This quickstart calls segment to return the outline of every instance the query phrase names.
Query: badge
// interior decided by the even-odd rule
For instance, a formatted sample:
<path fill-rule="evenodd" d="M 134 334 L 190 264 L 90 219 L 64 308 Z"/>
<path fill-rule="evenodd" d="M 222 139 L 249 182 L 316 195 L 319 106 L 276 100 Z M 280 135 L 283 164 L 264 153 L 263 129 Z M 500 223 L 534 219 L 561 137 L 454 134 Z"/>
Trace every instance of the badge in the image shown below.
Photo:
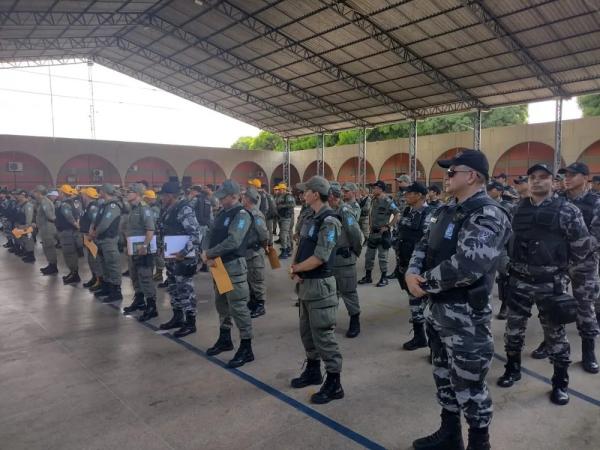
<path fill-rule="evenodd" d="M 329 242 L 333 242 L 335 238 L 335 232 L 336 231 L 332 230 L 328 232 L 327 241 Z"/>
<path fill-rule="evenodd" d="M 437 223 L 437 217 L 432 217 L 430 221 L 432 223 Z"/>
<path fill-rule="evenodd" d="M 238 229 L 242 230 L 244 228 L 245 224 L 245 219 L 240 219 L 238 223 Z"/>
<path fill-rule="evenodd" d="M 309 230 L 308 234 L 309 236 L 313 236 L 315 229 L 314 223 Z"/>
<path fill-rule="evenodd" d="M 444 239 L 452 239 L 453 234 L 455 226 L 455 224 L 454 223 L 450 223 L 447 228 L 444 234 Z"/>
<path fill-rule="evenodd" d="M 230 222 L 230 219 L 231 218 L 227 217 L 224 222 L 224 226 L 226 227 L 228 226 Z"/>

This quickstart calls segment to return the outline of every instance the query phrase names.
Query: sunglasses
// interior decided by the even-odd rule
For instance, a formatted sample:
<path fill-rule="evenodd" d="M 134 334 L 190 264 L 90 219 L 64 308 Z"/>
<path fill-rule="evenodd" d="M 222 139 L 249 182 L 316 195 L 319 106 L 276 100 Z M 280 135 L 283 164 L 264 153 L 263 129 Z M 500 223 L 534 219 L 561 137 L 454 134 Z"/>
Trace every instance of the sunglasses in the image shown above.
<path fill-rule="evenodd" d="M 471 170 L 467 170 L 459 171 L 461 170 L 448 169 L 446 173 L 449 178 L 453 178 L 456 174 L 457 173 L 465 173 L 474 172 Z"/>

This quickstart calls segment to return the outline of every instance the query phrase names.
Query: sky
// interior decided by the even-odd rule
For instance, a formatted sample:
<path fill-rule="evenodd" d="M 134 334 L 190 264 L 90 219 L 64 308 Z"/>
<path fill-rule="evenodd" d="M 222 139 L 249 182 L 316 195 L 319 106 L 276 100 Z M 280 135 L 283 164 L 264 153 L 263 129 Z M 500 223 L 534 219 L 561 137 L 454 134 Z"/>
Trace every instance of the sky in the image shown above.
<path fill-rule="evenodd" d="M 99 65 L 95 64 L 92 69 L 94 104 L 95 135 L 96 139 L 202 146 L 229 147 L 241 136 L 257 136 L 259 129 Z M 74 64 L 50 67 L 8 68 L 0 66 L 0 134 L 8 134 L 84 138 L 93 138 L 90 116 L 90 90 L 87 64 Z M 554 101 L 529 104 L 529 123 L 535 123 L 554 121 L 555 108 Z M 563 102 L 563 119 L 567 120 L 582 117 L 576 99 Z"/>

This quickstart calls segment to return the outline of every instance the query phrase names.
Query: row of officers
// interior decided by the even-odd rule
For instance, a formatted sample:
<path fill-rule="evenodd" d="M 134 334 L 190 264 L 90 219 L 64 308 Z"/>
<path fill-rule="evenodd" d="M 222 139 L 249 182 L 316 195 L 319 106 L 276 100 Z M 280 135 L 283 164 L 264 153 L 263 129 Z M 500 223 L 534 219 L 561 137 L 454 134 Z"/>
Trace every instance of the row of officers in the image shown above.
<path fill-rule="evenodd" d="M 507 320 L 504 340 L 507 359 L 504 373 L 496 383 L 508 388 L 521 379 L 521 358 L 527 324 L 533 305 L 537 307 L 545 339 L 533 356 L 548 357 L 554 368 L 550 401 L 561 406 L 568 403 L 570 349 L 565 326 L 575 321 L 582 339 L 583 366 L 589 372 L 598 373 L 593 343 L 599 331 L 597 311 L 600 291 L 598 272 L 598 224 L 600 220 L 600 197 L 588 190 L 589 168 L 580 162 L 562 169 L 565 192 L 557 192 L 553 172 L 546 164 L 534 164 L 519 181 L 520 199 L 495 201 L 493 191 L 505 191 L 500 182 L 489 183 L 489 165 L 484 153 L 467 149 L 451 159 L 437 162 L 447 170 L 443 188 L 451 200 L 440 205 L 427 204 L 428 189 L 416 182 L 404 187 L 402 198 L 397 201 L 385 194 L 385 184 L 374 183 L 368 234 L 361 231 L 360 191 L 352 183 L 338 184 L 317 176 L 296 187 L 303 192 L 303 205 L 294 232 L 298 246 L 288 272 L 298 292 L 300 337 L 306 352 L 307 363 L 301 375 L 291 381 L 292 388 L 321 385 L 320 390 L 310 398 L 315 403 L 325 403 L 345 396 L 341 383 L 342 357 L 334 333 L 339 296 L 350 314 L 349 338 L 360 332 L 356 261 L 366 243 L 366 278 L 370 278 L 369 258 L 394 246 L 397 264 L 394 276 L 408 293 L 415 338 L 404 345 L 408 350 L 428 346 L 432 354 L 433 374 L 441 409 L 441 426 L 435 433 L 413 442 L 414 449 L 464 449 L 461 427 L 461 412 L 469 426 L 468 450 L 489 449 L 489 430 L 493 409 L 486 381 L 493 354 L 491 292 L 498 274 L 506 276 L 501 295 Z M 202 233 L 190 201 L 181 198 L 178 183 L 166 183 L 161 190 L 163 235 L 188 235 L 185 247 L 167 264 L 174 317 L 160 328 L 179 328 L 176 337 L 195 331 L 195 298 L 192 280 L 199 258 L 210 268 L 220 256 L 235 289 L 223 296 L 214 291 L 220 323 L 220 335 L 208 355 L 234 350 L 230 331 L 234 323 L 240 332 L 240 346 L 228 366 L 237 367 L 255 359 L 251 349 L 252 327 L 249 304 L 252 288 L 251 261 L 255 252 L 264 257 L 272 242 L 266 219 L 258 207 L 261 194 L 251 186 L 243 194 L 236 182 L 227 179 L 215 194 L 222 207 L 205 237 Z M 143 187 L 133 185 L 126 195 L 131 206 L 140 208 L 139 223 L 147 238 L 137 254 L 129 257 L 131 274 L 139 274 L 140 267 L 151 266 L 149 248 L 154 222 L 143 199 Z M 118 214 L 118 206 L 111 206 L 111 186 L 102 186 L 103 204 L 87 235 L 98 244 L 102 261 L 105 254 L 99 231 L 108 213 Z M 126 314 L 142 307 L 141 321 L 157 316 L 152 289 L 147 293 L 140 287 L 143 299 L 125 309 Z M 321 360 L 325 364 L 326 376 L 323 382 Z"/>

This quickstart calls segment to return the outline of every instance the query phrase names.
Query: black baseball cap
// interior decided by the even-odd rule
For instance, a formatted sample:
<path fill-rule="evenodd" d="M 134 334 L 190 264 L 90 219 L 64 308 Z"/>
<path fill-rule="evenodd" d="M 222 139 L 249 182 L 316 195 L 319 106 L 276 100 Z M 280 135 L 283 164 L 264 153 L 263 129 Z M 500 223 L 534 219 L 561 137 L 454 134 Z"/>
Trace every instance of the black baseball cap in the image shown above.
<path fill-rule="evenodd" d="M 515 184 L 528 183 L 528 179 L 526 176 L 522 175 L 514 179 L 513 181 Z"/>
<path fill-rule="evenodd" d="M 487 185 L 486 190 L 488 191 L 493 189 L 497 189 L 498 191 L 503 192 L 504 190 L 504 185 L 501 183 L 495 180 L 491 180 Z"/>
<path fill-rule="evenodd" d="M 180 192 L 180 186 L 179 182 L 175 181 L 171 181 L 167 182 L 162 185 L 160 193 L 163 194 L 179 194 Z"/>
<path fill-rule="evenodd" d="M 424 195 L 428 194 L 427 193 L 427 188 L 422 184 L 418 182 L 414 182 L 406 188 L 406 192 L 415 192 Z"/>
<path fill-rule="evenodd" d="M 484 153 L 480 151 L 470 149 L 466 149 L 459 153 L 453 158 L 445 160 L 440 160 L 436 163 L 443 168 L 448 168 L 454 165 L 464 165 L 484 175 L 488 180 L 489 176 L 489 163 Z"/>
<path fill-rule="evenodd" d="M 507 179 L 507 175 L 503 172 L 499 174 L 494 176 L 495 179 L 502 178 Z"/>
<path fill-rule="evenodd" d="M 528 169 L 527 174 L 528 175 L 532 175 L 530 174 L 537 170 L 541 170 L 545 171 L 551 175 L 553 175 L 553 172 L 551 168 L 546 164 L 542 163 L 537 163 L 539 164 L 535 164 Z"/>
<path fill-rule="evenodd" d="M 586 163 L 580 162 L 575 162 L 564 168 L 559 169 L 558 173 L 560 174 L 564 174 L 568 172 L 573 173 L 577 173 L 585 175 L 589 175 L 589 168 Z"/>
<path fill-rule="evenodd" d="M 441 189 L 436 185 L 430 185 L 427 189 L 429 190 L 427 191 L 432 191 L 438 194 L 442 193 L 441 192 Z"/>
<path fill-rule="evenodd" d="M 593 176 L 592 181 L 595 182 L 600 182 L 600 176 Z"/>
<path fill-rule="evenodd" d="M 378 180 L 375 182 L 370 184 L 369 186 L 372 187 L 378 187 L 384 191 L 386 190 L 386 185 L 382 180 Z"/>

